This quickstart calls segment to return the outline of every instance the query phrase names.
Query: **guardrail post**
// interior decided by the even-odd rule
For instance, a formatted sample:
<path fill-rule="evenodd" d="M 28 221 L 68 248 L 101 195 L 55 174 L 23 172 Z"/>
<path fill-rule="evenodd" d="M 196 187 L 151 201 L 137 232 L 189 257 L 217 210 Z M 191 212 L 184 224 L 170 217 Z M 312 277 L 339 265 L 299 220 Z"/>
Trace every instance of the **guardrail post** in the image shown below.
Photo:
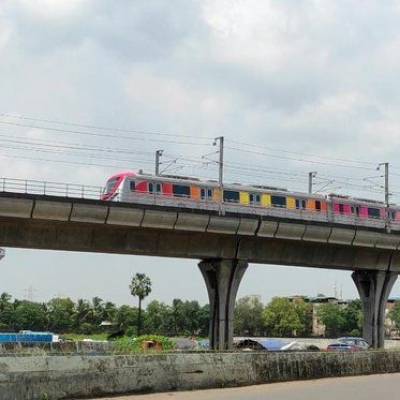
<path fill-rule="evenodd" d="M 81 198 L 84 198 L 84 185 L 82 185 L 81 190 Z"/>
<path fill-rule="evenodd" d="M 43 184 L 43 194 L 46 195 L 46 181 L 44 181 Z"/>
<path fill-rule="evenodd" d="M 3 176 L 3 192 L 5 192 L 6 182 L 6 180 Z"/>
<path fill-rule="evenodd" d="M 69 195 L 69 186 L 70 185 L 66 184 L 66 197 L 70 196 Z"/>

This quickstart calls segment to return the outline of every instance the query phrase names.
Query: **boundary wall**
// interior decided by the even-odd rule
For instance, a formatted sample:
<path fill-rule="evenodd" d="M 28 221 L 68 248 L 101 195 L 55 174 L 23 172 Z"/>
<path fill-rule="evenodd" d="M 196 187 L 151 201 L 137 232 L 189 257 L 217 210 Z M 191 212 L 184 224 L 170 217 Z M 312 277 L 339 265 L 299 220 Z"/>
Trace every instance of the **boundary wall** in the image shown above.
<path fill-rule="evenodd" d="M 134 393 L 141 393 L 241 386 L 266 383 L 368 374 L 400 372 L 400 351 L 372 351 L 353 353 L 231 353 L 199 353 L 109 356 L 4 356 L 0 357 L 0 400 L 50 400 L 79 398 Z"/>

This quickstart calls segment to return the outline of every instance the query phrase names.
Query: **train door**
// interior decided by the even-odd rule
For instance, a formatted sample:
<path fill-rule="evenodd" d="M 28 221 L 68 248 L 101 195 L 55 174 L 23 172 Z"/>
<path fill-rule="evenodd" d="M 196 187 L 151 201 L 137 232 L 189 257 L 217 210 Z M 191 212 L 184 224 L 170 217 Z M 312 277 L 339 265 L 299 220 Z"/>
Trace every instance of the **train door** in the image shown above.
<path fill-rule="evenodd" d="M 200 193 L 200 199 L 203 201 L 213 201 L 213 197 L 214 193 L 213 194 L 213 189 L 209 188 L 201 188 Z"/>

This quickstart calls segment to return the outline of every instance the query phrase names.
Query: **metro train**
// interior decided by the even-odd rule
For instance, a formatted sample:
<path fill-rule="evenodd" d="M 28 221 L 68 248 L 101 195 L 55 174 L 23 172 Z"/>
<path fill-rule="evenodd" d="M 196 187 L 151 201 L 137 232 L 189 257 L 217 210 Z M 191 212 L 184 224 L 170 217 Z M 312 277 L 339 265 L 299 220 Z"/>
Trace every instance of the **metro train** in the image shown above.
<path fill-rule="evenodd" d="M 163 206 L 222 211 L 226 213 L 236 213 L 275 217 L 356 225 L 378 228 L 388 228 L 400 231 L 400 207 L 391 205 L 388 209 L 383 202 L 334 194 L 325 195 L 290 192 L 286 189 L 271 186 L 232 184 L 224 184 L 222 192 L 217 180 L 201 180 L 197 178 L 168 175 L 157 176 L 143 173 L 140 169 L 139 173 L 129 172 L 122 172 L 108 178 L 101 200 L 108 201 L 132 202 L 142 204 L 153 204 Z"/>

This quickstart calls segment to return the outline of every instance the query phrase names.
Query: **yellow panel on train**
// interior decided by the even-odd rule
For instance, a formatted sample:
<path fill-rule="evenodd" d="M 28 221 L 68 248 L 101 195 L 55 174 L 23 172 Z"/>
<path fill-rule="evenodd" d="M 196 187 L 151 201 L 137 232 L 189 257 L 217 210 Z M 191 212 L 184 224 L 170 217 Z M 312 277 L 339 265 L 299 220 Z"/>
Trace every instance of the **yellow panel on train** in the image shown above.
<path fill-rule="evenodd" d="M 261 202 L 262 206 L 267 207 L 271 207 L 271 196 L 268 194 L 262 194 L 261 198 Z"/>
<path fill-rule="evenodd" d="M 220 189 L 215 188 L 213 191 L 213 195 L 212 200 L 216 202 L 220 202 L 221 198 L 221 193 Z"/>
<path fill-rule="evenodd" d="M 240 204 L 247 205 L 249 205 L 250 202 L 249 197 L 249 193 L 245 192 L 240 192 Z"/>
<path fill-rule="evenodd" d="M 296 203 L 295 198 L 291 197 L 287 197 L 287 208 L 290 209 L 295 209 L 296 207 Z"/>

